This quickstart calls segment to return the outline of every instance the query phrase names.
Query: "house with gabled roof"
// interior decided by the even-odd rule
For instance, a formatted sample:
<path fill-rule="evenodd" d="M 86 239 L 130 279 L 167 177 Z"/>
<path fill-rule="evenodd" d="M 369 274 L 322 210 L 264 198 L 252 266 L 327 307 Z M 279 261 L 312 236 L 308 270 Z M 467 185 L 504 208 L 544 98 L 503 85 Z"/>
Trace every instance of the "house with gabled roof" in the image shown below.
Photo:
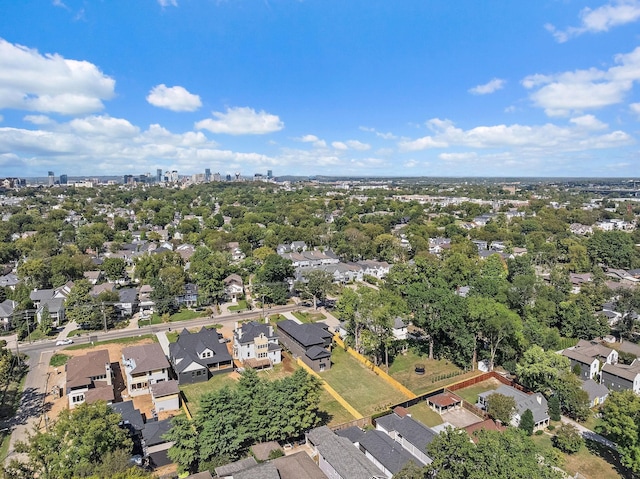
<path fill-rule="evenodd" d="M 224 291 L 227 298 L 233 303 L 237 303 L 240 298 L 244 295 L 244 284 L 241 276 L 234 273 L 226 277 L 223 281 L 224 287 Z"/>
<path fill-rule="evenodd" d="M 220 342 L 222 336 L 214 329 L 209 329 L 202 327 L 198 332 L 192 333 L 185 329 L 180 333 L 176 342 L 169 344 L 170 361 L 181 385 L 197 382 L 207 381 L 211 375 L 231 371 L 233 367 L 233 360 L 225 344 Z"/>
<path fill-rule="evenodd" d="M 514 427 L 518 427 L 522 414 L 528 409 L 532 411 L 534 422 L 534 430 L 542 429 L 548 426 L 550 422 L 547 400 L 541 393 L 536 393 L 529 395 L 510 386 L 504 385 L 500 385 L 496 390 L 486 391 L 478 395 L 478 401 L 481 407 L 486 409 L 488 397 L 492 394 L 501 394 L 505 396 L 512 397 L 516 403 L 516 411 L 511 419 L 511 423 Z"/>
<path fill-rule="evenodd" d="M 369 460 L 358 448 L 354 447 L 349 439 L 336 435 L 325 425 L 311 430 L 305 434 L 308 443 L 311 447 L 313 452 L 312 456 L 317 457 L 318 465 L 327 477 L 333 479 L 368 479 L 384 477 L 380 469 Z"/>
<path fill-rule="evenodd" d="M 608 395 L 609 391 L 606 386 L 600 383 L 593 380 L 594 379 L 590 379 L 582 382 L 581 389 L 585 391 L 588 395 L 589 399 L 589 404 L 591 408 L 595 407 L 603 403 L 606 399 Z"/>
<path fill-rule="evenodd" d="M 434 440 L 437 435 L 435 431 L 416 420 L 411 417 L 404 408 L 395 408 L 392 413 L 375 419 L 375 424 L 376 430 L 382 431 L 399 444 L 421 463 L 428 464 L 433 461 L 427 454 L 427 446 Z"/>
<path fill-rule="evenodd" d="M 607 387 L 610 391 L 631 390 L 636 394 L 640 394 L 640 360 L 636 359 L 629 365 L 619 364 L 604 364 L 601 371 L 601 383 Z"/>
<path fill-rule="evenodd" d="M 155 383 L 169 380 L 169 371 L 170 365 L 160 345 L 156 343 L 127 347 L 122 350 L 122 362 L 127 384 L 127 389 L 129 396 L 137 396 L 150 393 L 149 386 Z"/>
<path fill-rule="evenodd" d="M 580 378 L 585 381 L 589 379 L 595 379 L 600 380 L 600 374 L 601 364 L 616 364 L 618 361 L 618 351 L 607 347 L 596 341 L 591 341 L 581 340 L 574 346 L 563 350 L 561 354 L 570 360 L 571 367 L 579 366 L 581 371 Z"/>
<path fill-rule="evenodd" d="M 272 325 L 253 321 L 240 325 L 236 325 L 233 335 L 233 358 L 252 368 L 262 368 L 269 367 L 282 361 L 282 349 L 278 341 L 278 337 L 275 333 Z"/>
<path fill-rule="evenodd" d="M 66 371 L 66 393 L 68 397 L 69 408 L 74 408 L 80 404 L 87 402 L 92 403 L 99 400 L 104 400 L 109 404 L 114 401 L 114 392 L 112 378 L 112 370 L 108 350 L 99 350 L 90 352 L 82 356 L 71 357 L 68 361 L 65 367 Z"/>
<path fill-rule="evenodd" d="M 0 304 L 0 324 L 3 330 L 9 330 L 12 326 L 12 322 L 15 309 L 19 303 L 13 300 L 7 299 Z"/>
<path fill-rule="evenodd" d="M 321 372 L 330 369 L 331 365 L 331 352 L 330 350 L 333 336 L 328 330 L 328 326 L 323 323 L 306 323 L 300 324 L 290 320 L 285 320 L 277 323 L 279 342 L 290 351 L 295 358 L 299 358 L 313 370 L 317 372 Z"/>

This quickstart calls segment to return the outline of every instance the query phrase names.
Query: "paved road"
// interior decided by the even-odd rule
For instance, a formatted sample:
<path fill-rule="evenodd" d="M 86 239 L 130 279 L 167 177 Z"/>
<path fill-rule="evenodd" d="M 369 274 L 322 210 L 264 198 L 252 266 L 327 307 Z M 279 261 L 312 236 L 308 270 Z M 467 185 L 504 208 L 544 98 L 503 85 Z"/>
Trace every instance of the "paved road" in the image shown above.
<path fill-rule="evenodd" d="M 19 441 L 25 441 L 30 433 L 38 426 L 43 417 L 43 403 L 48 387 L 48 380 L 47 371 L 51 357 L 55 352 L 64 348 L 64 346 L 55 346 L 55 340 L 44 340 L 31 343 L 19 343 L 20 352 L 28 355 L 29 371 L 25 380 L 25 385 L 20 405 L 15 417 L 0 426 L 11 428 L 12 432 L 8 455 L 0 460 L 8 461 L 14 458 L 20 458 L 15 451 L 15 443 Z M 260 318 L 263 310 L 255 310 L 246 312 L 228 312 L 218 316 L 197 318 L 192 320 L 156 325 L 147 326 L 136 329 L 113 330 L 108 332 L 99 331 L 94 333 L 73 336 L 74 344 L 86 344 L 93 342 L 152 334 L 178 329 L 190 328 L 215 324 L 228 325 L 241 320 Z M 273 306 L 264 312 L 269 315 L 297 310 L 300 306 L 295 305 Z"/>
<path fill-rule="evenodd" d="M 606 438 L 587 428 L 565 416 L 561 416 L 561 422 L 575 426 L 582 435 L 584 439 L 588 439 L 602 444 L 611 449 L 617 451 L 617 445 L 613 442 Z"/>

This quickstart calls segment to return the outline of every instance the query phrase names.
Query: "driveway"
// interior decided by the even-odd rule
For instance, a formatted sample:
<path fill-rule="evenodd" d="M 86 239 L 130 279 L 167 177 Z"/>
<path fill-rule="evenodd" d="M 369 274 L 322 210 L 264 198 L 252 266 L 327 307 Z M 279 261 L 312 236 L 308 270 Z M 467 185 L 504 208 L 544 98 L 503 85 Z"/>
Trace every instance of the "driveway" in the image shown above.
<path fill-rule="evenodd" d="M 443 421 L 449 423 L 457 428 L 462 428 L 482 421 L 483 419 L 477 416 L 471 412 L 465 409 L 461 408 L 459 409 L 455 409 L 445 412 L 440 415 Z"/>
<path fill-rule="evenodd" d="M 565 416 L 561 416 L 561 422 L 565 424 L 570 424 L 574 426 L 578 429 L 582 435 L 584 439 L 588 439 L 602 444 L 611 449 L 617 451 L 617 445 L 613 442 L 606 438 L 587 428 Z"/>

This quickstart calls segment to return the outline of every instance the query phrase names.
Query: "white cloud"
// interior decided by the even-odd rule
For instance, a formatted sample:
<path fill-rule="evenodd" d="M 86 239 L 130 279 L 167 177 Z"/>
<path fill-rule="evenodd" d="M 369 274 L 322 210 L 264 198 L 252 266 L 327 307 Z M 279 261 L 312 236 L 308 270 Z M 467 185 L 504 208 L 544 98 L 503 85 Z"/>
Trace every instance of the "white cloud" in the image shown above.
<path fill-rule="evenodd" d="M 158 0 L 159 5 L 164 8 L 171 6 L 176 7 L 178 6 L 178 4 L 177 0 Z"/>
<path fill-rule="evenodd" d="M 389 140 L 394 140 L 398 138 L 397 136 L 390 132 L 385 133 L 377 131 L 375 128 L 365 127 L 366 126 L 361 126 L 358 128 L 362 131 L 371 132 L 375 134 L 378 137 Z"/>
<path fill-rule="evenodd" d="M 294 138 L 294 140 L 306 143 L 312 143 L 314 147 L 319 148 L 326 148 L 327 145 L 325 140 L 319 139 L 316 135 L 308 134 L 298 138 Z"/>
<path fill-rule="evenodd" d="M 25 121 L 31 123 L 35 125 L 49 125 L 55 123 L 52 119 L 45 115 L 27 115 L 22 119 Z"/>
<path fill-rule="evenodd" d="M 493 93 L 503 88 L 506 82 L 504 79 L 494 78 L 485 84 L 479 85 L 468 90 L 470 94 L 479 95 L 483 95 Z"/>
<path fill-rule="evenodd" d="M 62 8 L 69 10 L 69 8 L 66 4 L 61 1 L 63 0 L 53 0 L 51 5 Z"/>
<path fill-rule="evenodd" d="M 336 149 L 339 150 L 345 151 L 349 149 L 349 147 L 343 142 L 339 141 L 335 141 L 331 143 L 331 146 Z"/>
<path fill-rule="evenodd" d="M 467 130 L 458 129 L 450 120 L 433 119 L 427 122 L 427 126 L 432 130 L 433 134 L 414 140 L 404 140 L 399 143 L 400 151 L 416 151 L 436 148 L 455 147 L 460 147 L 488 149 L 510 149 L 534 151 L 552 150 L 565 151 L 580 151 L 595 148 L 609 148 L 631 144 L 633 140 L 631 136 L 622 131 L 616 131 L 609 133 L 597 135 L 593 135 L 593 130 L 599 130 L 607 127 L 594 117 L 587 115 L 573 119 L 574 127 L 563 127 L 548 123 L 540 126 L 531 126 L 515 124 L 509 125 L 480 126 Z M 446 153 L 451 155 L 455 153 Z"/>
<path fill-rule="evenodd" d="M 406 168 L 413 168 L 418 165 L 419 165 L 419 162 L 413 159 L 412 159 L 405 162 L 404 162 L 403 166 Z"/>
<path fill-rule="evenodd" d="M 117 138 L 129 138 L 134 137 L 140 133 L 139 128 L 133 125 L 125 119 L 113 118 L 106 116 L 92 116 L 84 118 L 72 120 L 69 124 L 70 128 L 75 132 L 81 135 L 88 136 L 101 136 Z"/>
<path fill-rule="evenodd" d="M 195 126 L 198 129 L 205 129 L 215 133 L 222 133 L 234 135 L 251 134 L 263 134 L 275 132 L 284 129 L 284 124 L 277 115 L 273 115 L 263 111 L 257 112 L 253 109 L 248 107 L 236 107 L 232 108 L 227 108 L 226 113 L 218 112 L 211 112 L 216 119 L 207 119 L 197 122 Z"/>
<path fill-rule="evenodd" d="M 473 152 L 466 152 L 462 153 L 442 153 L 438 155 L 438 158 L 445 161 L 464 161 L 473 159 L 477 158 L 477 153 Z"/>
<path fill-rule="evenodd" d="M 110 99 L 114 96 L 115 81 L 101 72 L 96 66 L 86 61 L 68 60 L 56 54 L 42 55 L 35 50 L 0 39 L 0 108 L 10 108 L 22 110 L 78 115 L 98 111 L 104 108 L 102 101 Z"/>
<path fill-rule="evenodd" d="M 630 53 L 616 55 L 614 59 L 616 65 L 604 70 L 593 68 L 586 70 L 577 70 L 564 72 L 553 75 L 542 75 L 538 74 L 527 76 L 522 80 L 522 84 L 525 88 L 533 90 L 530 96 L 535 105 L 542 107 L 549 116 L 566 116 L 575 111 L 600 108 L 622 102 L 626 94 L 632 89 L 634 82 L 640 81 L 640 46 Z"/>
<path fill-rule="evenodd" d="M 632 112 L 640 117 L 640 103 L 633 103 L 629 105 L 630 109 Z"/>
<path fill-rule="evenodd" d="M 363 143 L 357 140 L 348 140 L 346 143 L 349 148 L 360 151 L 365 151 L 370 149 L 371 147 L 369 144 Z"/>
<path fill-rule="evenodd" d="M 202 105 L 200 97 L 187 91 L 186 89 L 180 86 L 168 87 L 163 83 L 152 88 L 146 99 L 151 104 L 157 107 L 164 108 L 177 112 L 188 111 L 190 112 L 198 110 Z"/>
<path fill-rule="evenodd" d="M 564 30 L 559 30 L 554 26 L 546 23 L 545 27 L 554 37 L 559 43 L 563 43 L 574 37 L 587 33 L 592 33 L 605 32 L 614 27 L 638 21 L 640 18 L 640 1 L 636 0 L 618 0 L 604 5 L 595 9 L 587 7 L 581 10 L 579 15 L 580 19 L 580 26 L 576 27 L 569 27 Z"/>

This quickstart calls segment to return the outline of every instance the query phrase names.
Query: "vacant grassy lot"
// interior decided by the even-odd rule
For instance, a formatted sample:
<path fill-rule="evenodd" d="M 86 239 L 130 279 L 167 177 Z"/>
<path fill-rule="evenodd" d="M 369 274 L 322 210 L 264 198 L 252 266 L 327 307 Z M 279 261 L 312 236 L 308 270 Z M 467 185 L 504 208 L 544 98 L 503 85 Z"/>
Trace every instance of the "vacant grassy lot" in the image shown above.
<path fill-rule="evenodd" d="M 559 452 L 562 462 L 559 466 L 573 477 L 578 472 L 588 479 L 613 479 L 623 477 L 631 478 L 620 466 L 616 455 L 609 450 L 596 443 L 588 440 L 587 447 L 583 447 L 579 452 L 571 455 L 562 453 L 553 447 L 550 435 L 544 434 L 540 436 L 532 436 L 533 440 L 540 449 L 548 451 L 553 450 Z"/>
<path fill-rule="evenodd" d="M 227 386 L 231 387 L 235 387 L 238 377 L 237 373 L 224 373 L 213 376 L 208 381 L 181 386 L 180 387 L 186 398 L 188 407 L 192 415 L 196 414 L 200 406 L 200 398 L 207 393 L 217 391 Z"/>
<path fill-rule="evenodd" d="M 497 389 L 501 384 L 498 380 L 492 378 L 487 380 L 483 381 L 472 386 L 455 391 L 455 395 L 456 394 L 464 399 L 468 402 L 472 404 L 476 404 L 479 394 L 488 391 Z"/>
<path fill-rule="evenodd" d="M 426 400 L 408 408 L 413 418 L 417 420 L 430 427 L 433 427 L 443 423 L 442 418 L 427 405 Z"/>
<path fill-rule="evenodd" d="M 326 319 L 325 315 L 319 312 L 311 312 L 295 311 L 291 313 L 298 319 L 304 323 L 308 323 L 315 322 L 321 320 Z"/>
<path fill-rule="evenodd" d="M 322 387 L 320 398 L 320 409 L 326 413 L 328 421 L 327 425 L 332 426 L 346 423 L 355 419 L 348 411 L 323 388 Z"/>
<path fill-rule="evenodd" d="M 336 346 L 332 353 L 332 366 L 330 370 L 320 374 L 323 379 L 331 386 L 348 402 L 358 411 L 365 416 L 383 410 L 390 405 L 405 399 L 403 395 L 374 373 L 362 365 L 341 348 Z"/>
<path fill-rule="evenodd" d="M 187 309 L 184 309 L 174 314 L 169 317 L 169 322 L 176 322 L 188 320 L 207 316 L 207 313 L 202 311 L 195 311 Z M 139 327 L 145 326 L 162 324 L 163 322 L 162 317 L 156 313 L 154 313 L 149 320 L 139 320 L 138 323 Z"/>
<path fill-rule="evenodd" d="M 56 353 L 51 357 L 50 362 L 50 366 L 53 367 L 60 367 L 64 366 L 67 362 L 69 358 L 69 356 L 64 354 Z"/>
<path fill-rule="evenodd" d="M 130 344 L 139 342 L 145 339 L 150 339 L 154 342 L 158 341 L 155 334 L 150 334 L 146 335 L 142 335 L 131 337 L 116 339 L 102 341 L 93 343 L 81 344 L 77 344 L 69 346 L 63 349 L 69 350 L 73 350 L 90 349 L 104 345 L 109 344 Z"/>
<path fill-rule="evenodd" d="M 389 369 L 389 374 L 398 381 L 417 395 L 433 390 L 451 383 L 459 381 L 477 374 L 477 372 L 470 372 L 466 373 L 451 362 L 443 360 L 430 360 L 425 356 L 420 356 L 410 350 L 405 354 L 395 357 Z M 419 375 L 415 373 L 415 367 L 417 363 L 425 366 L 425 374 Z"/>

